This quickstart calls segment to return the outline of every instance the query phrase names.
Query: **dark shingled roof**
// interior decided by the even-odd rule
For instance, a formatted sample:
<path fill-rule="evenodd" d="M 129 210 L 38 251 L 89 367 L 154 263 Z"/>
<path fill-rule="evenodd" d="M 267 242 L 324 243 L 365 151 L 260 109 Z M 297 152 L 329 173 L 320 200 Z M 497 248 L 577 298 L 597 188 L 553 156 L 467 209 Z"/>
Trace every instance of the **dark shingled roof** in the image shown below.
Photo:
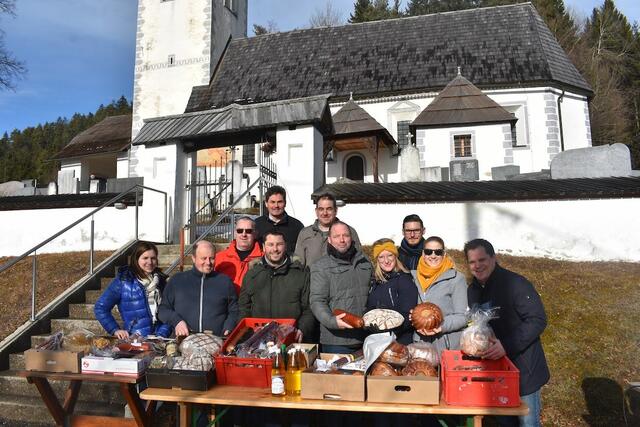
<path fill-rule="evenodd" d="M 310 196 L 314 199 L 324 192 L 331 192 L 335 197 L 348 203 L 430 203 L 480 201 L 562 200 L 624 198 L 640 198 L 640 177 L 613 177 L 611 178 L 586 178 L 547 180 L 515 181 L 436 182 L 376 183 L 330 184 L 318 189 Z"/>
<path fill-rule="evenodd" d="M 516 118 L 461 75 L 454 78 L 438 95 L 416 118 L 411 124 L 411 126 L 431 127 L 474 124 L 516 122 Z"/>
<path fill-rule="evenodd" d="M 119 152 L 127 148 L 131 144 L 132 115 L 128 114 L 108 117 L 86 130 L 77 135 L 59 152 L 52 159 L 64 159 L 96 154 Z"/>
<path fill-rule="evenodd" d="M 466 77 L 480 88 L 553 85 L 591 96 L 592 89 L 573 65 L 531 3 L 475 9 L 333 27 L 314 28 L 231 40 L 208 87 L 198 86 L 193 89 L 186 112 L 222 107 L 236 101 L 257 102 L 304 97 L 321 93 L 332 93 L 335 100 L 347 100 L 351 91 L 360 98 L 440 90 L 454 77 L 459 65 Z"/>
<path fill-rule="evenodd" d="M 345 105 L 332 116 L 335 132 L 331 137 L 332 139 L 350 136 L 355 136 L 374 133 L 381 133 L 388 144 L 394 144 L 395 141 L 386 128 L 379 123 L 368 113 L 352 100 L 349 100 Z"/>

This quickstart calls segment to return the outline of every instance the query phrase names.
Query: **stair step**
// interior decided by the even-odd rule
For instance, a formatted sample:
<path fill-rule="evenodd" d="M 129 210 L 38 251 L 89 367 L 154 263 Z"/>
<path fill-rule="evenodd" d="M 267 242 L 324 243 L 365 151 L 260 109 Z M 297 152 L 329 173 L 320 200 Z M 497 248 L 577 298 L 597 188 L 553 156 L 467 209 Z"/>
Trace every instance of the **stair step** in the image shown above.
<path fill-rule="evenodd" d="M 158 264 L 164 266 L 168 266 L 170 265 L 177 260 L 178 256 L 177 254 L 175 255 L 162 255 L 158 257 Z M 193 264 L 191 256 L 188 256 L 184 258 L 184 264 L 187 265 L 191 265 Z"/>
<path fill-rule="evenodd" d="M 126 402 L 120 391 L 119 385 L 115 383 L 85 382 L 82 387 L 77 401 L 92 402 L 100 402 L 106 404 L 119 404 L 124 405 Z M 4 371 L 0 373 L 0 396 L 12 395 L 13 396 L 36 397 L 40 396 L 37 389 L 33 384 L 29 384 L 26 379 L 15 375 L 15 371 Z M 49 382 L 55 393 L 59 399 L 63 398 L 68 386 L 68 381 L 64 381 L 50 380 Z"/>
<path fill-rule="evenodd" d="M 180 252 L 180 246 L 181 245 L 178 244 L 174 245 L 159 245 L 157 246 L 158 250 L 158 254 L 159 256 L 164 255 L 173 255 L 177 256 Z"/>
<path fill-rule="evenodd" d="M 69 304 L 69 318 L 74 319 L 95 319 L 94 308 L 94 304 Z M 120 321 L 121 317 L 119 312 L 117 306 L 112 309 L 112 314 L 116 320 Z"/>
<path fill-rule="evenodd" d="M 40 397 L 38 397 L 4 395 L 0 397 L 0 420 L 7 421 L 9 426 L 32 426 L 34 422 L 38 427 L 43 426 L 54 426 L 55 424 L 51 415 Z M 74 414 L 85 415 L 120 416 L 124 416 L 124 405 L 120 404 L 108 404 L 100 402 L 96 402 L 78 401 L 75 407 Z M 31 385 L 30 386 L 35 389 L 35 386 Z M 79 393 L 82 394 L 83 390 Z"/>
<path fill-rule="evenodd" d="M 85 303 L 90 304 L 94 304 L 103 292 L 103 290 L 87 290 L 89 291 L 85 291 Z"/>
<path fill-rule="evenodd" d="M 62 331 L 65 335 L 73 331 L 80 329 L 85 329 L 94 333 L 94 334 L 101 335 L 106 333 L 98 321 L 93 319 L 51 319 L 51 331 Z"/>
<path fill-rule="evenodd" d="M 9 355 L 9 366 L 11 370 L 24 370 L 25 368 L 25 361 L 24 354 L 22 353 L 14 353 Z"/>
<path fill-rule="evenodd" d="M 101 280 L 101 289 L 106 289 L 114 278 L 112 277 L 102 277 Z"/>

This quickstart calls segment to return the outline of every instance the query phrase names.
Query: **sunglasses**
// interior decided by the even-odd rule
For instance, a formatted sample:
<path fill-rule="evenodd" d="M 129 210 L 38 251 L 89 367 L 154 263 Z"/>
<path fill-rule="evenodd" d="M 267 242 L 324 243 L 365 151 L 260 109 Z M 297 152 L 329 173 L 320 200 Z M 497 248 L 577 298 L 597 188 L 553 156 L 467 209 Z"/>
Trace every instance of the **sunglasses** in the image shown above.
<path fill-rule="evenodd" d="M 236 233 L 239 234 L 251 234 L 253 233 L 253 229 L 252 228 L 248 228 L 242 229 L 244 228 L 238 228 L 237 230 L 236 228 Z"/>
<path fill-rule="evenodd" d="M 435 254 L 436 256 L 440 256 L 444 255 L 445 251 L 444 249 L 424 249 L 423 251 L 425 255 L 429 256 L 430 255 Z"/>

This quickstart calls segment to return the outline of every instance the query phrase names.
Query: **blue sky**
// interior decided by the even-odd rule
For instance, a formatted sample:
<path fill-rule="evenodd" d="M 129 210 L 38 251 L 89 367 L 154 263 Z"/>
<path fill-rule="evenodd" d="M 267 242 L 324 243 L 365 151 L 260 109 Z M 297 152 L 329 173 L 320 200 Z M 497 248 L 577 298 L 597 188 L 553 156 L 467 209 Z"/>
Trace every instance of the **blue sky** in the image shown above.
<path fill-rule="evenodd" d="M 0 133 L 70 116 L 77 112 L 86 113 L 94 111 L 101 104 L 106 104 L 123 95 L 130 99 L 132 97 L 137 0 L 18 0 L 16 17 L 0 16 L 0 28 L 5 31 L 7 48 L 26 64 L 29 72 L 14 91 L 0 92 Z M 281 31 L 308 26 L 310 16 L 325 4 L 325 0 L 249 0 L 249 17 L 248 34 L 252 35 L 253 22 L 264 25 L 269 21 L 274 21 Z M 632 21 L 640 21 L 640 0 L 618 0 L 615 5 Z M 587 15 L 603 0 L 565 0 L 566 5 L 582 15 Z M 332 4 L 341 14 L 345 23 L 353 9 L 354 0 L 333 0 Z"/>

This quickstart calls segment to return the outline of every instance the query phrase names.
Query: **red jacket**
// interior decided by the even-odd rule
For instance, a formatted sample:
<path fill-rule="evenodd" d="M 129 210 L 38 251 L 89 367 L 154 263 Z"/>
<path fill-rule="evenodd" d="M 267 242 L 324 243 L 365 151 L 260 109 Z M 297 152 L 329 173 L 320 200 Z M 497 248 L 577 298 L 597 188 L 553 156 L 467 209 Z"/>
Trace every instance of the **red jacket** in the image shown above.
<path fill-rule="evenodd" d="M 218 252 L 215 256 L 215 261 L 214 270 L 223 274 L 231 278 L 234 284 L 237 293 L 239 294 L 242 281 L 249 267 L 249 263 L 254 259 L 262 257 L 263 253 L 262 249 L 259 243 L 255 242 L 251 252 L 242 262 L 240 259 L 236 249 L 236 242 L 234 239 L 226 250 Z"/>

